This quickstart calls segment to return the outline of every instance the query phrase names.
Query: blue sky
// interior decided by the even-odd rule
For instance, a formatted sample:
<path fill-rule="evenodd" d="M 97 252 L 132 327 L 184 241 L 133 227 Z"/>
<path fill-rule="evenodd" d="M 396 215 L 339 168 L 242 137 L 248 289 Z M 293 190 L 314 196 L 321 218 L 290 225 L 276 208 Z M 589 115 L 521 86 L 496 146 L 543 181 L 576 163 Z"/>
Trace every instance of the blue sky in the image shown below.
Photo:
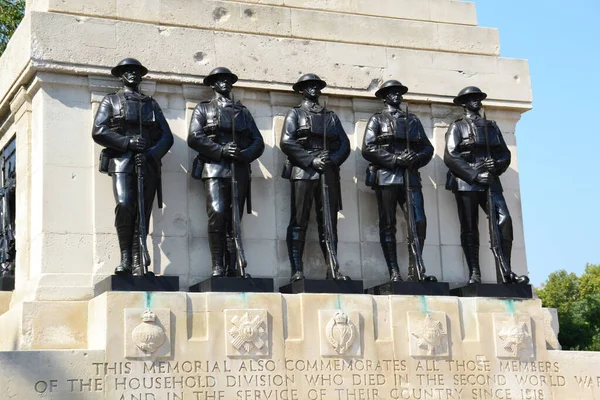
<path fill-rule="evenodd" d="M 529 59 L 535 109 L 524 114 L 517 127 L 517 136 L 522 203 L 528 264 L 531 280 L 537 286 L 552 272 L 561 269 L 581 274 L 586 263 L 600 263 L 600 224 L 598 175 L 600 171 L 600 125 L 598 121 L 598 103 L 596 93 L 600 93 L 599 73 L 600 69 L 600 24 L 597 19 L 600 14 L 600 2 L 596 0 L 573 0 L 569 2 L 551 0 L 475 0 L 479 25 L 499 28 L 502 57 Z"/>

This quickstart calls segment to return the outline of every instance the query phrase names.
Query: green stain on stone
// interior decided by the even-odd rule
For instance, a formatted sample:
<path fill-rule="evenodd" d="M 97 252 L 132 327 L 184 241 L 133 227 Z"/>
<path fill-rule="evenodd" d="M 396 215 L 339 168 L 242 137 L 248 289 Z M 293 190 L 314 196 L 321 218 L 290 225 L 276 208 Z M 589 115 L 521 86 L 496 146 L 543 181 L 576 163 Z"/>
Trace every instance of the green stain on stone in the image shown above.
<path fill-rule="evenodd" d="M 516 312 L 515 307 L 515 301 L 512 299 L 505 299 L 507 300 L 503 300 L 505 304 L 506 311 L 511 314 L 513 314 Z"/>
<path fill-rule="evenodd" d="M 152 297 L 152 293 L 150 292 L 143 292 L 144 296 L 145 308 L 149 309 L 150 307 L 151 309 Z"/>
<path fill-rule="evenodd" d="M 424 314 L 429 314 L 428 305 L 426 296 L 419 296 L 419 300 L 421 304 L 421 312 Z"/>
<path fill-rule="evenodd" d="M 342 309 L 341 304 L 341 295 L 338 295 L 337 298 L 337 309 L 340 310 Z"/>

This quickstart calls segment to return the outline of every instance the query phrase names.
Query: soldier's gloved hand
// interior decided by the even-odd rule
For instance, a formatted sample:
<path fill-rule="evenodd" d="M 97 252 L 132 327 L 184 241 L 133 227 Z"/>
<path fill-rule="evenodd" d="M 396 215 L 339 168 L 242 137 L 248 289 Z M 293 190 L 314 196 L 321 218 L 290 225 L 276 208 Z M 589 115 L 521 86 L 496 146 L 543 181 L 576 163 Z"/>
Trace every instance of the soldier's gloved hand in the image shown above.
<path fill-rule="evenodd" d="M 204 128 L 205 131 L 209 131 L 211 132 L 215 131 L 218 127 L 218 125 L 213 123 L 207 123 Z"/>
<path fill-rule="evenodd" d="M 146 158 L 145 154 L 141 153 L 137 153 L 136 155 L 135 153 L 135 165 L 138 167 L 142 167 L 144 166 L 146 162 Z"/>
<path fill-rule="evenodd" d="M 396 160 L 395 162 L 397 166 L 405 167 L 411 165 L 417 155 L 413 150 L 409 152 L 405 150 L 398 155 L 396 156 Z"/>
<path fill-rule="evenodd" d="M 415 160 L 416 162 L 419 156 L 420 155 L 413 150 L 410 150 L 406 153 L 408 153 L 408 157 L 410 164 L 414 164 Z"/>
<path fill-rule="evenodd" d="M 136 136 L 129 139 L 129 143 L 128 145 L 129 149 L 134 151 L 135 152 L 143 152 L 147 149 L 148 145 L 148 141 L 144 138 L 140 136 Z"/>
<path fill-rule="evenodd" d="M 231 160 L 239 158 L 240 154 L 240 150 L 237 145 L 237 144 L 233 142 L 230 142 L 223 146 L 223 158 L 229 159 Z"/>
<path fill-rule="evenodd" d="M 331 161 L 328 154 L 327 153 L 324 157 L 322 154 L 313 159 L 312 164 L 311 164 L 313 168 L 320 172 L 323 172 L 331 162 Z"/>
<path fill-rule="evenodd" d="M 320 154 L 320 156 L 328 166 L 332 164 L 332 160 L 331 160 L 329 151 L 327 150 L 323 150 Z"/>
<path fill-rule="evenodd" d="M 486 170 L 490 172 L 494 172 L 496 168 L 496 163 L 494 159 L 489 157 L 485 159 L 484 160 L 484 166 Z"/>
<path fill-rule="evenodd" d="M 488 172 L 481 172 L 483 173 L 479 173 L 475 179 L 475 182 L 478 183 L 486 185 L 490 185 L 492 182 L 492 175 Z"/>

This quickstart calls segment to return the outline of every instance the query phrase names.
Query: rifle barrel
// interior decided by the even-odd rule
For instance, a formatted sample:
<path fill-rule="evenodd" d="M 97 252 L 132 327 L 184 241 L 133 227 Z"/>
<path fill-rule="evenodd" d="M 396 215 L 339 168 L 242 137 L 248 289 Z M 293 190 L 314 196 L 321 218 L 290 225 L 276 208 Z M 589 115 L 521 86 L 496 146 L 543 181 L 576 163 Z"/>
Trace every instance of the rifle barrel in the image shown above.
<path fill-rule="evenodd" d="M 410 166 L 407 166 L 404 171 L 405 191 L 407 214 L 406 212 L 407 222 L 408 239 L 409 241 L 411 250 L 414 256 L 415 268 L 418 280 L 421 281 L 424 279 L 424 273 L 425 269 L 423 260 L 422 259 L 422 251 L 418 237 L 414 213 L 414 202 L 410 185 Z M 409 107 L 407 102 L 406 107 L 405 134 L 406 138 L 406 147 L 407 151 L 410 151 Z"/>
<path fill-rule="evenodd" d="M 239 214 L 239 192 L 237 178 L 236 163 L 234 158 L 230 163 L 231 173 L 231 184 L 232 220 L 233 224 L 232 225 L 236 255 L 236 263 L 241 277 L 246 278 L 246 271 L 247 263 L 243 246 L 241 234 L 241 222 Z M 232 125 L 232 142 L 237 145 L 237 139 L 235 127 L 235 101 L 233 93 L 231 93 L 232 107 L 231 115 Z"/>
<path fill-rule="evenodd" d="M 495 259 L 496 268 L 501 274 L 503 283 L 507 283 L 507 278 L 508 268 L 505 264 L 504 255 L 500 243 L 500 235 L 498 229 L 497 217 L 494 204 L 493 203 L 493 195 L 491 181 L 487 189 L 487 205 L 489 228 L 490 242 L 490 246 Z M 492 157 L 490 144 L 489 141 L 488 122 L 485 110 L 483 114 L 484 124 L 484 131 L 486 147 L 487 157 L 490 158 Z"/>

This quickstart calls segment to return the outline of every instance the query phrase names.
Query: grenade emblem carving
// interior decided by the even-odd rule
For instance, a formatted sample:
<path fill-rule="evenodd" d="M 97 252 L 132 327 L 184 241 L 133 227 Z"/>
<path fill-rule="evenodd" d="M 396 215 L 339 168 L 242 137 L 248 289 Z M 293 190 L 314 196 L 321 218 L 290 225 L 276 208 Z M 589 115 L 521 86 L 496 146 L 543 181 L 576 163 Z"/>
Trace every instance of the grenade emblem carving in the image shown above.
<path fill-rule="evenodd" d="M 345 354 L 351 347 L 355 340 L 356 336 L 355 326 L 350 319 L 345 313 L 338 311 L 329 321 L 326 327 L 326 336 L 329 342 L 336 352 L 341 355 Z"/>
<path fill-rule="evenodd" d="M 132 330 L 132 339 L 136 346 L 147 355 L 151 355 L 159 349 L 166 340 L 166 335 L 163 328 L 158 324 L 156 322 L 156 315 L 150 309 L 146 309 L 142 316 L 142 323 Z"/>

